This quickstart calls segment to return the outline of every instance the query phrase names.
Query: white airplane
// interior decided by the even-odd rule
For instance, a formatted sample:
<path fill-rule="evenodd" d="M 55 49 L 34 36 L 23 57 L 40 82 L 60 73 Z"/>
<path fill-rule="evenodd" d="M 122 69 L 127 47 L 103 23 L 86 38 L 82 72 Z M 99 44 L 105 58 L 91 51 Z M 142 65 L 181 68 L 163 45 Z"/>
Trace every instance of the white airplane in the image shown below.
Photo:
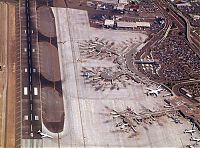
<path fill-rule="evenodd" d="M 82 73 L 84 74 L 80 75 L 88 79 L 94 76 L 95 75 L 90 72 L 86 72 L 88 71 L 84 72 Z"/>
<path fill-rule="evenodd" d="M 195 132 L 196 132 L 195 128 L 195 124 L 193 124 L 193 126 L 191 130 L 189 130 L 185 129 L 184 133 L 190 133 L 191 135 Z"/>
<path fill-rule="evenodd" d="M 155 95 L 157 97 L 161 90 L 162 91 L 164 89 L 160 88 L 161 86 L 161 85 L 156 89 L 146 88 L 147 91 L 148 89 L 147 95 Z"/>
<path fill-rule="evenodd" d="M 172 94 L 170 93 L 168 94 L 163 95 L 163 97 L 172 96 Z"/>
<path fill-rule="evenodd" d="M 195 141 L 196 142 L 196 146 L 199 141 L 200 143 L 200 138 L 192 137 L 191 137 L 190 141 Z"/>
<path fill-rule="evenodd" d="M 54 138 L 46 133 L 44 133 L 39 130 L 38 129 L 38 134 L 40 134 L 42 138 L 52 138 L 52 139 Z"/>
<path fill-rule="evenodd" d="M 79 59 L 77 59 L 77 62 L 81 62 L 82 63 L 87 62 L 87 60 Z"/>
<path fill-rule="evenodd" d="M 68 41 L 59 41 L 56 43 L 60 43 L 64 44 Z"/>
<path fill-rule="evenodd" d="M 191 145 L 192 144 L 189 144 L 185 147 L 191 148 L 195 148 L 195 144 Z"/>
<path fill-rule="evenodd" d="M 175 122 L 176 124 L 180 123 L 178 124 L 183 124 L 178 117 L 171 116 L 171 120 L 172 118 L 174 123 Z"/>
<path fill-rule="evenodd" d="M 167 108 L 172 108 L 172 106 L 170 105 L 165 105 L 162 107 Z"/>

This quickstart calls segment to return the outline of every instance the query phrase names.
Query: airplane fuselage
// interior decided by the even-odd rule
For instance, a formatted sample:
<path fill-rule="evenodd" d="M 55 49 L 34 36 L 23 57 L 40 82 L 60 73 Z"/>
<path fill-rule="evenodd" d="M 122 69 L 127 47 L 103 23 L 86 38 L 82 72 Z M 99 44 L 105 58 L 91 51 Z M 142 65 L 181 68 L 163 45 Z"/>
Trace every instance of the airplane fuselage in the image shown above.
<path fill-rule="evenodd" d="M 189 140 L 193 141 L 200 142 L 200 138 L 195 138 L 193 137 Z"/>
<path fill-rule="evenodd" d="M 185 130 L 184 133 L 193 133 L 197 130 Z"/>

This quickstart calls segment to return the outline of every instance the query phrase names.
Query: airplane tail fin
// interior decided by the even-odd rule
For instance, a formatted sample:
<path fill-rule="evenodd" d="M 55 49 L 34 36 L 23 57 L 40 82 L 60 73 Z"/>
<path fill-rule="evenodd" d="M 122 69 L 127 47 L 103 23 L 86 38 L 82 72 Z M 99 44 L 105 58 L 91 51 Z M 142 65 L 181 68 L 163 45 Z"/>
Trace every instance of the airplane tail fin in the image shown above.
<path fill-rule="evenodd" d="M 194 123 L 193 124 L 192 130 L 193 128 L 193 130 L 197 128 L 196 127 Z"/>

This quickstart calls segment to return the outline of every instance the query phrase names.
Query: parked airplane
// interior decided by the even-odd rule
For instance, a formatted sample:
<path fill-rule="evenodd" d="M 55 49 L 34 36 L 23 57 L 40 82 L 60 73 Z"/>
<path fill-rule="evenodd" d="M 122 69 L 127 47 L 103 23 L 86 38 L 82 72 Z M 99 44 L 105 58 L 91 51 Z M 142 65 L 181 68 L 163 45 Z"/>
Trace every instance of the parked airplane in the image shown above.
<path fill-rule="evenodd" d="M 78 59 L 77 58 L 77 62 L 81 62 L 82 63 L 87 61 L 88 60 Z"/>
<path fill-rule="evenodd" d="M 172 96 L 172 94 L 170 93 L 168 94 L 163 95 L 163 97 Z"/>
<path fill-rule="evenodd" d="M 90 72 L 82 72 L 84 73 L 80 76 L 82 76 L 88 79 L 94 76 L 94 74 Z"/>
<path fill-rule="evenodd" d="M 156 89 L 147 88 L 145 89 L 149 91 L 145 94 L 150 95 L 155 95 L 157 97 L 161 90 L 162 92 L 163 89 L 161 87 L 160 89 L 161 85 Z"/>
<path fill-rule="evenodd" d="M 172 106 L 170 105 L 165 105 L 162 107 L 167 108 L 172 108 Z"/>
<path fill-rule="evenodd" d="M 64 44 L 68 41 L 59 41 L 56 43 L 60 43 Z"/>
<path fill-rule="evenodd" d="M 173 117 L 170 117 L 174 120 L 172 121 L 176 123 L 176 124 L 181 123 L 179 124 L 183 124 L 180 120 L 179 118 L 171 116 Z"/>
<path fill-rule="evenodd" d="M 190 141 L 195 141 L 197 145 L 198 142 L 200 142 L 200 138 L 192 137 L 191 137 Z"/>
<path fill-rule="evenodd" d="M 191 148 L 195 148 L 195 144 L 189 144 L 185 147 Z"/>
<path fill-rule="evenodd" d="M 42 138 L 52 138 L 52 139 L 54 138 L 46 133 L 44 133 L 39 130 L 38 129 L 38 134 L 40 134 Z"/>
<path fill-rule="evenodd" d="M 193 124 L 193 126 L 191 130 L 189 130 L 185 129 L 184 133 L 190 133 L 191 135 L 195 132 L 196 132 L 195 128 L 195 124 Z"/>

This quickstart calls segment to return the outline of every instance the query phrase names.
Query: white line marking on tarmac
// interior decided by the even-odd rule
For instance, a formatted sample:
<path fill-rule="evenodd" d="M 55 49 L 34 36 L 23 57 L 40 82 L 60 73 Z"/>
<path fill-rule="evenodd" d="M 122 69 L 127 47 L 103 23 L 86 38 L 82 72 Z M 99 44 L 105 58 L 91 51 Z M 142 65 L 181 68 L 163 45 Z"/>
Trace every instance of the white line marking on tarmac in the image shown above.
<path fill-rule="evenodd" d="M 29 86 L 30 89 L 30 93 L 32 89 L 32 88 L 31 84 L 30 87 Z M 32 100 L 32 97 L 31 98 Z"/>

